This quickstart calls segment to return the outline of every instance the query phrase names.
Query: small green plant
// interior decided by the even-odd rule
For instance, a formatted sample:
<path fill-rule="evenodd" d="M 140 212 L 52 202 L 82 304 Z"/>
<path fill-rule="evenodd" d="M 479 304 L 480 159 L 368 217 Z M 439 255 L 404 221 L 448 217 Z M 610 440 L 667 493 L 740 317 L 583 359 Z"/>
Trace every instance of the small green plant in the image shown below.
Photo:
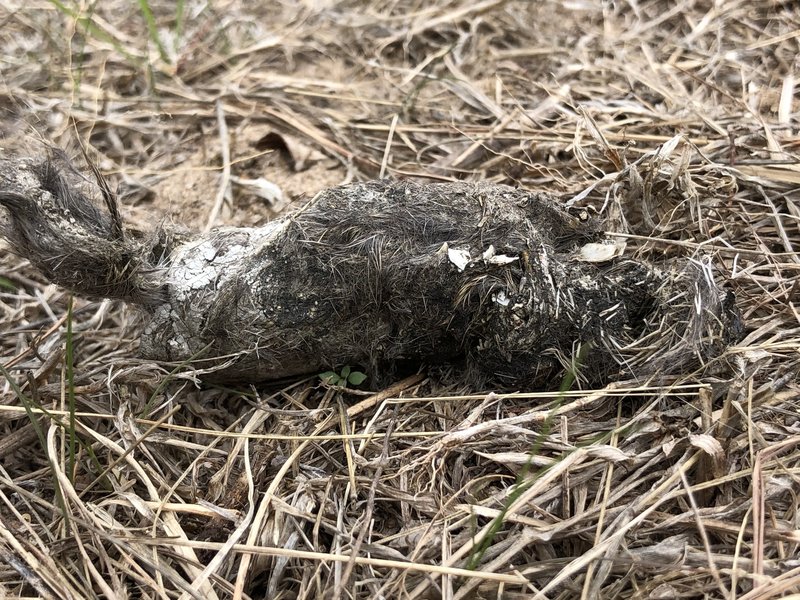
<path fill-rule="evenodd" d="M 364 373 L 356 370 L 352 370 L 350 366 L 344 366 L 339 373 L 332 371 L 328 371 L 320 374 L 319 377 L 325 383 L 332 386 L 347 387 L 348 384 L 355 386 L 362 384 L 367 379 L 367 375 Z"/>

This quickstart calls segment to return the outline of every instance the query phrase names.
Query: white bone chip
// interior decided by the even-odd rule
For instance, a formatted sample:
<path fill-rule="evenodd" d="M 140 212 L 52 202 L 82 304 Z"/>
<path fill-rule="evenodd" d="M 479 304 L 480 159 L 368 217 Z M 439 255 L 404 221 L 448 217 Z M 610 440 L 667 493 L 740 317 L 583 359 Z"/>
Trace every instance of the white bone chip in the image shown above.
<path fill-rule="evenodd" d="M 500 265 L 504 265 L 518 260 L 519 257 L 500 254 L 501 255 L 496 255 L 487 260 L 488 264 Z"/>
<path fill-rule="evenodd" d="M 621 255 L 624 251 L 626 246 L 625 242 L 619 241 L 620 242 L 602 243 L 589 243 L 584 245 L 580 250 L 577 258 L 582 261 L 592 263 L 605 262 L 611 260 L 616 257 Z"/>
<path fill-rule="evenodd" d="M 518 257 L 514 257 L 502 254 L 498 255 L 493 245 L 490 245 L 486 251 L 482 254 L 482 258 L 487 264 L 500 265 L 505 265 L 518 260 Z"/>
<path fill-rule="evenodd" d="M 460 272 L 466 268 L 470 262 L 471 258 L 470 252 L 468 248 L 462 248 L 458 249 L 454 248 L 448 248 L 448 259 L 458 268 Z"/>
<path fill-rule="evenodd" d="M 509 305 L 511 301 L 506 294 L 504 290 L 501 290 L 492 296 L 493 301 L 500 305 L 505 307 Z"/>

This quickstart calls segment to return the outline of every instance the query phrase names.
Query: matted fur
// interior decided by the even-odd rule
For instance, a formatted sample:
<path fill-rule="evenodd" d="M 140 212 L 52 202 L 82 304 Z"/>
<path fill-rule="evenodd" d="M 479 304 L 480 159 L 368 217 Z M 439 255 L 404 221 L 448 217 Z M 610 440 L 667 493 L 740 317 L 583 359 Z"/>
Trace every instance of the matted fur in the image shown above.
<path fill-rule="evenodd" d="M 152 318 L 141 340 L 142 355 L 153 360 L 194 364 L 211 380 L 243 383 L 307 374 L 344 365 L 364 365 L 376 383 L 386 381 L 399 367 L 454 363 L 478 383 L 508 388 L 559 382 L 562 370 L 581 354 L 579 374 L 593 385 L 616 377 L 682 369 L 720 354 L 741 329 L 733 299 L 719 289 L 709 268 L 683 260 L 659 266 L 623 256 L 591 263 L 582 258 L 581 246 L 602 241 L 600 225 L 570 214 L 547 195 L 491 184 L 373 181 L 325 190 L 299 212 L 259 229 L 225 228 L 186 237 L 173 247 L 156 245 L 114 232 L 112 217 L 96 208 L 85 194 L 69 184 L 56 162 L 23 159 L 0 163 L 3 185 L 0 200 L 12 217 L 6 234 L 17 252 L 30 258 L 50 280 L 90 296 L 113 297 L 142 305 Z M 579 350 L 590 343 L 588 354 Z"/>

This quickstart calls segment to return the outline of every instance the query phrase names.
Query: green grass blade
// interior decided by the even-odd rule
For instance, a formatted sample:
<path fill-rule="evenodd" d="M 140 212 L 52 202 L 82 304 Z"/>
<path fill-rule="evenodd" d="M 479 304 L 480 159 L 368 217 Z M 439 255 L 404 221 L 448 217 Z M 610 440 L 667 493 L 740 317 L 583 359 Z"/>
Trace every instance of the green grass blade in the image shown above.
<path fill-rule="evenodd" d="M 170 63 L 169 56 L 160 38 L 154 16 L 147 0 L 139 0 L 139 6 L 146 22 L 150 38 L 157 47 L 161 60 L 168 64 Z"/>
<path fill-rule="evenodd" d="M 68 477 L 73 483 L 76 471 L 76 449 L 77 445 L 75 412 L 76 414 L 76 407 L 74 377 L 74 349 L 73 326 L 73 297 L 70 295 L 67 308 L 66 329 L 65 354 L 66 368 L 66 383 L 68 407 L 68 421 L 67 425 L 68 445 Z"/>
<path fill-rule="evenodd" d="M 41 411 L 44 415 L 49 414 L 42 407 L 36 406 L 32 399 L 28 398 L 22 391 L 10 374 L 3 365 L 0 365 L 0 372 L 7 381 L 22 405 L 34 429 L 42 449 L 44 456 L 48 456 L 48 461 L 50 464 L 56 503 L 61 510 L 65 523 L 69 526 L 70 520 L 65 501 L 56 472 L 55 466 L 48 454 L 46 437 L 37 417 L 35 410 Z"/>
<path fill-rule="evenodd" d="M 180 40 L 183 34 L 185 14 L 185 4 L 184 0 L 179 0 L 176 4 L 175 31 L 175 46 L 176 52 L 179 45 Z"/>
<path fill-rule="evenodd" d="M 538 455 L 553 426 L 558 408 L 562 405 L 566 392 L 571 389 L 577 377 L 578 365 L 582 364 L 591 344 L 586 343 L 582 345 L 572 367 L 566 373 L 559 389 L 559 394 L 555 403 L 545 419 L 533 445 L 528 460 L 519 473 L 514 488 L 507 498 L 498 514 L 492 521 L 486 534 L 472 550 L 466 568 L 472 570 L 476 569 L 482 560 L 484 555 L 503 526 L 509 510 L 520 497 L 545 473 L 558 462 L 541 467 L 534 476 L 528 480 L 528 476 L 534 457 Z M 562 458 L 566 457 L 569 453 L 565 453 Z"/>
<path fill-rule="evenodd" d="M 86 17 L 59 0 L 47 0 L 51 4 L 63 14 L 72 18 L 82 27 L 95 38 L 101 41 L 108 43 L 114 47 L 114 49 L 126 58 L 137 64 L 139 63 L 139 59 L 129 53 L 118 41 L 95 24 L 91 17 Z"/>

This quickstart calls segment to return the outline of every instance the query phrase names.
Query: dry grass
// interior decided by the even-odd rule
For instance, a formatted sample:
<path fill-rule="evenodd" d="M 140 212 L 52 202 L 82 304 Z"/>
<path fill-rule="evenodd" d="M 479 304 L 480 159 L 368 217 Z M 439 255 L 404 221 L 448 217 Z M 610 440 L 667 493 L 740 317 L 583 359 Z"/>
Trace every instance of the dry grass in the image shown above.
<path fill-rule="evenodd" d="M 116 304 L 75 299 L 70 319 L 68 292 L 43 284 L 29 265 L 0 247 L 0 395 L 0 597 L 87 598 L 696 598 L 765 599 L 800 593 L 800 389 L 796 381 L 800 356 L 800 197 L 798 68 L 800 17 L 794 2 L 765 0 L 570 2 L 491 0 L 280 1 L 267 3 L 150 2 L 160 49 L 137 2 L 0 1 L 0 154 L 42 153 L 42 139 L 76 152 L 78 137 L 120 190 L 127 219 L 135 224 L 168 215 L 188 225 L 261 223 L 274 215 L 249 180 L 265 176 L 295 202 L 337 182 L 381 176 L 490 180 L 549 191 L 627 223 L 627 252 L 653 260 L 684 255 L 711 263 L 736 294 L 746 322 L 746 337 L 709 369 L 666 382 L 631 381 L 559 394 L 468 395 L 416 375 L 372 396 L 326 388 L 317 380 L 237 390 L 198 387 L 192 377 L 135 359 L 139 316 Z"/>

